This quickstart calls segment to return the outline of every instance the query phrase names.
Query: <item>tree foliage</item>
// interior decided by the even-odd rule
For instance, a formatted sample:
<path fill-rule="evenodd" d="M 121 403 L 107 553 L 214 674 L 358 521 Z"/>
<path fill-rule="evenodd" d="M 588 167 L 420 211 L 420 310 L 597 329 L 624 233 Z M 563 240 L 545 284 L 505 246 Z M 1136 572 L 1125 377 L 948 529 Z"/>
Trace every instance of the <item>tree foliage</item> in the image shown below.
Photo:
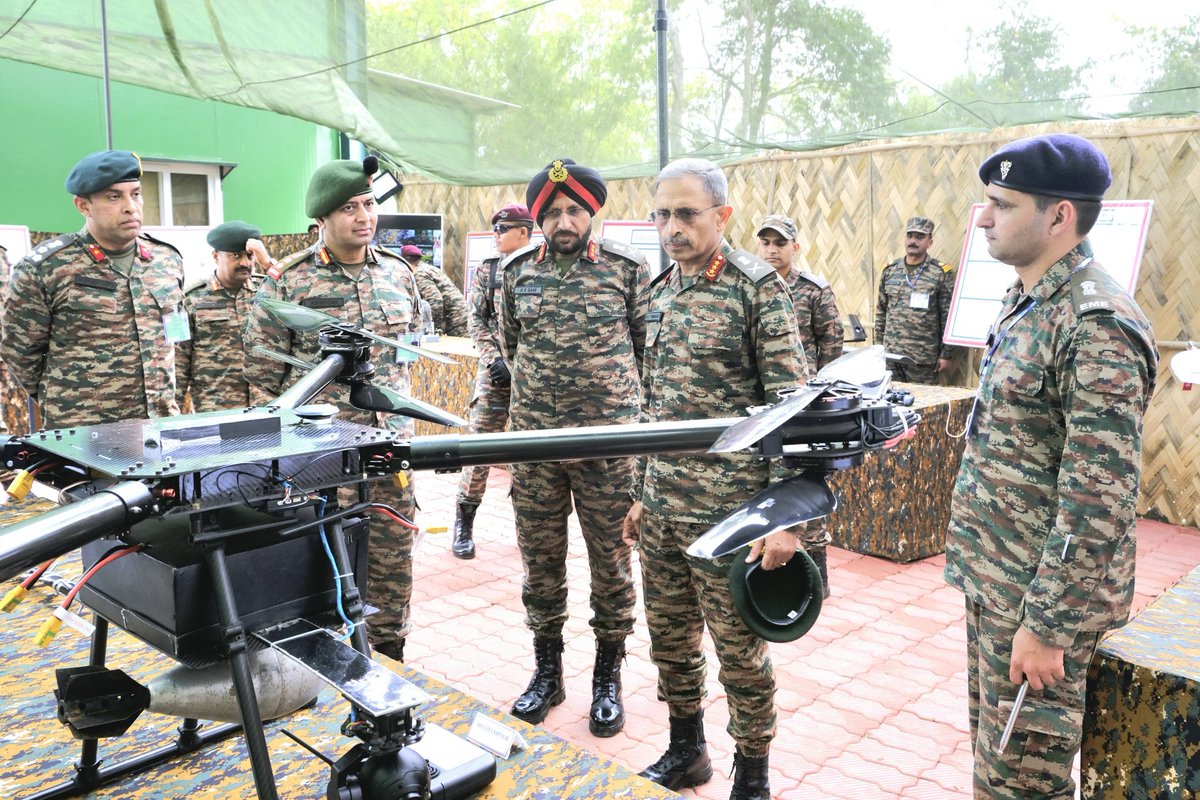
<path fill-rule="evenodd" d="M 1165 30 L 1134 29 L 1129 33 L 1142 40 L 1143 63 L 1155 63 L 1141 89 L 1143 93 L 1134 98 L 1129 106 L 1133 112 L 1150 115 L 1157 114 L 1200 113 L 1200 16 L 1190 18 L 1183 26 Z"/>

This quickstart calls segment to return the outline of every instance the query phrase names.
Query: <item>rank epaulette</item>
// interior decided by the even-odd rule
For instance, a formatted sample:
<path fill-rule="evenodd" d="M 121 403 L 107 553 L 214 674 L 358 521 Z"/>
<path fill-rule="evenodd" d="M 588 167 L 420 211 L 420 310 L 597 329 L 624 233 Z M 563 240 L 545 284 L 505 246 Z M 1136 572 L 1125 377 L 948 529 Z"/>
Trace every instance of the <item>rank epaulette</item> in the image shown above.
<path fill-rule="evenodd" d="M 757 286 L 777 273 L 774 268 L 747 251 L 743 250 L 733 250 L 728 256 L 728 260 Z"/>
<path fill-rule="evenodd" d="M 283 273 L 312 256 L 316 253 L 318 248 L 316 244 L 292 254 L 277 262 L 268 269 L 267 276 L 275 280 L 279 279 Z"/>
<path fill-rule="evenodd" d="M 1074 271 L 1070 277 L 1071 300 L 1076 314 L 1081 315 L 1101 311 L 1111 311 L 1115 308 L 1110 278 L 1102 270 L 1089 266 Z"/>
<path fill-rule="evenodd" d="M 506 268 L 509 264 L 538 249 L 545 246 L 544 244 L 531 243 L 513 252 L 504 258 L 500 265 L 501 269 Z M 539 251 L 538 257 L 540 261 L 541 254 Z"/>
<path fill-rule="evenodd" d="M 182 258 L 181 252 L 173 245 L 169 243 L 151 236 L 143 231 L 144 232 L 139 233 L 139 238 L 143 238 L 155 244 L 166 247 Z M 139 255 L 144 258 L 148 258 L 149 254 L 141 251 L 139 246 Z"/>
<path fill-rule="evenodd" d="M 202 279 L 198 279 L 190 281 L 185 285 L 183 290 L 185 295 L 189 294 L 206 286 L 212 276 L 209 276 Z"/>
<path fill-rule="evenodd" d="M 77 234 L 62 234 L 45 241 L 33 248 L 24 260 L 33 265 L 39 265 L 46 259 L 77 241 L 83 246 Z"/>
<path fill-rule="evenodd" d="M 822 290 L 829 288 L 830 284 L 825 279 L 810 272 L 804 271 L 798 271 L 801 278 L 815 285 Z"/>
<path fill-rule="evenodd" d="M 930 257 L 929 260 L 932 264 L 940 268 L 943 273 L 948 273 L 954 269 L 952 264 L 940 262 L 938 259 Z"/>
<path fill-rule="evenodd" d="M 642 263 L 646 261 L 646 256 L 642 251 L 632 246 L 621 241 L 608 238 L 600 239 L 599 247 L 606 252 L 626 259 L 636 264 Z"/>

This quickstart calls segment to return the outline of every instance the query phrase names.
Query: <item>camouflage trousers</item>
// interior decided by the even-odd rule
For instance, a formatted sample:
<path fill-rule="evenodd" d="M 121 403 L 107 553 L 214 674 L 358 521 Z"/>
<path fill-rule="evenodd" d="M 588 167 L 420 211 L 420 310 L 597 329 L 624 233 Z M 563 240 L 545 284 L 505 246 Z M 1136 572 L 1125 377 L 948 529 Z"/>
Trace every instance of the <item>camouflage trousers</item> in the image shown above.
<path fill-rule="evenodd" d="M 567 587 L 568 519 L 574 503 L 587 552 L 590 571 L 590 605 L 593 615 L 589 622 L 598 640 L 621 641 L 632 632 L 636 591 L 633 583 L 631 550 L 621 539 L 622 522 L 631 505 L 633 459 L 621 458 L 575 462 L 512 464 L 513 503 L 518 544 L 524 567 L 522 597 L 526 611 L 526 623 L 537 637 L 559 637 L 567 618 Z"/>
<path fill-rule="evenodd" d="M 893 362 L 888 365 L 893 373 L 894 380 L 912 383 L 934 385 L 938 384 L 937 363 L 927 364 L 911 364 L 907 365 Z"/>
<path fill-rule="evenodd" d="M 718 677 L 727 694 L 729 717 L 727 730 L 742 754 L 755 758 L 767 755 L 776 729 L 775 680 L 766 642 L 749 630 L 733 605 L 728 578 L 729 558 L 707 561 L 687 557 L 685 549 L 708 529 L 709 525 L 675 522 L 647 511 L 642 518 L 640 561 L 647 619 L 651 642 L 651 659 L 658 669 L 658 698 L 667 703 L 671 717 L 684 717 L 701 710 L 705 695 L 706 661 L 701 638 L 706 624 L 712 637 L 720 667 Z"/>
<path fill-rule="evenodd" d="M 476 395 L 470 407 L 468 433 L 483 433 L 500 432 L 505 430 L 509 416 L 510 389 L 489 387 L 485 390 L 480 390 L 484 379 L 478 376 L 476 386 Z M 482 500 L 490 470 L 489 466 L 463 467 L 458 489 L 457 502 L 479 504 Z"/>
<path fill-rule="evenodd" d="M 807 550 L 823 548 L 830 544 L 832 539 L 827 522 L 827 518 L 822 518 L 818 520 L 811 521 L 802 526 L 790 529 L 793 534 L 798 534 L 802 546 Z"/>
<path fill-rule="evenodd" d="M 1012 641 L 1020 624 L 968 600 L 966 617 L 968 648 L 968 696 L 974 759 L 974 797 L 1001 800 L 1069 800 L 1075 797 L 1075 782 L 1072 776 L 1073 761 L 1081 745 L 1088 668 L 1101 636 L 1095 632 L 1081 632 L 1064 654 L 1065 679 L 1039 693 L 1029 690 L 1003 755 L 995 754 L 1020 686 L 1009 681 Z"/>
<path fill-rule="evenodd" d="M 368 571 L 366 601 L 380 610 L 368 618 L 368 638 L 373 646 L 386 642 L 395 642 L 406 637 L 410 630 L 410 604 L 412 588 L 412 553 L 414 532 L 382 514 L 371 513 L 369 527 Z M 416 512 L 412 473 L 405 471 L 407 485 L 404 489 L 387 479 L 368 483 L 371 501 L 387 504 L 414 523 Z M 338 491 L 339 502 L 346 505 L 358 502 L 360 497 L 355 487 L 344 487 Z"/>

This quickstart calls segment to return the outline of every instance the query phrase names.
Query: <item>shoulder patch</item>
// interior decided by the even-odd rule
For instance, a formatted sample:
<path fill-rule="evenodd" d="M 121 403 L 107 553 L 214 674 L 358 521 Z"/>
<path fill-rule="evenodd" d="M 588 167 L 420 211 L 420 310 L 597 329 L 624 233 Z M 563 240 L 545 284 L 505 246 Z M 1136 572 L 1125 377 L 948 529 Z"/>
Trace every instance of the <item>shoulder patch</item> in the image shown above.
<path fill-rule="evenodd" d="M 1075 271 L 1070 277 L 1071 296 L 1074 309 L 1077 315 L 1107 311 L 1111 312 L 1116 309 L 1116 297 L 1114 297 L 1114 285 L 1110 276 L 1101 269 L 1089 266 Z"/>
<path fill-rule="evenodd" d="M 154 244 L 168 248 L 178 255 L 182 256 L 179 250 L 174 245 L 154 237 L 144 232 L 139 233 L 139 238 L 143 238 Z"/>
<path fill-rule="evenodd" d="M 774 268 L 747 251 L 738 249 L 730 252 L 728 258 L 729 262 L 745 275 L 756 285 L 777 274 Z"/>
<path fill-rule="evenodd" d="M 807 271 L 798 271 L 801 278 L 815 285 L 822 290 L 829 288 L 830 284 L 823 278 Z"/>
<path fill-rule="evenodd" d="M 938 259 L 932 258 L 930 260 L 934 265 L 939 267 L 943 273 L 949 273 L 954 269 L 954 265 L 949 263 L 941 262 Z"/>
<path fill-rule="evenodd" d="M 77 234 L 62 234 L 45 241 L 33 248 L 24 260 L 32 264 L 37 265 L 72 244 L 77 242 Z"/>
<path fill-rule="evenodd" d="M 312 256 L 317 249 L 317 245 L 314 245 L 285 257 L 284 259 L 277 261 L 273 267 L 273 271 L 278 274 L 272 276 L 269 271 L 268 275 L 276 279 L 288 270 Z"/>
<path fill-rule="evenodd" d="M 501 261 L 501 267 L 506 269 L 509 264 L 514 263 L 527 255 L 537 251 L 540 245 L 535 243 L 531 243 L 510 254 Z"/>
<path fill-rule="evenodd" d="M 636 264 L 640 264 L 646 261 L 645 254 L 640 250 L 621 241 L 608 238 L 600 239 L 600 248 L 606 252 L 629 260 Z"/>

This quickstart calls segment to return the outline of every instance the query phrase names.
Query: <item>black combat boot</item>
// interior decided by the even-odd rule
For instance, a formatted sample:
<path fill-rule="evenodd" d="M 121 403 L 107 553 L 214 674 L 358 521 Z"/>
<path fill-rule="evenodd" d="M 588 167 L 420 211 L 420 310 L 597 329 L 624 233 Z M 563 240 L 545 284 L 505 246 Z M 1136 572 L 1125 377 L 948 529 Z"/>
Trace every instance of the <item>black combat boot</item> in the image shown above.
<path fill-rule="evenodd" d="M 734 780 L 729 800 L 770 800 L 770 793 L 768 769 L 768 756 L 753 758 L 746 756 L 735 750 L 734 759 Z"/>
<path fill-rule="evenodd" d="M 708 782 L 713 774 L 703 730 L 703 710 L 690 715 L 682 718 L 670 717 L 670 741 L 668 749 L 656 762 L 638 774 L 643 777 L 672 790 L 697 786 Z"/>
<path fill-rule="evenodd" d="M 831 595 L 827 566 L 826 547 L 823 545 L 818 547 L 814 547 L 806 550 L 807 553 L 818 568 L 823 584 L 823 599 L 828 599 Z"/>
<path fill-rule="evenodd" d="M 400 663 L 404 663 L 404 656 L 405 638 L 400 638 L 395 640 L 383 641 L 371 645 L 373 651 L 380 653 Z"/>
<path fill-rule="evenodd" d="M 562 675 L 562 663 L 563 641 L 560 637 L 535 637 L 534 641 L 536 665 L 534 674 L 526 690 L 515 702 L 511 711 L 512 715 L 531 724 L 541 723 L 546 717 L 550 708 L 564 702 L 565 692 Z"/>
<path fill-rule="evenodd" d="M 622 730 L 625 723 L 625 716 L 621 699 L 620 665 L 625 655 L 624 641 L 597 641 L 594 667 L 592 693 L 593 699 L 589 716 L 589 730 L 593 735 L 604 738 L 613 736 Z"/>
<path fill-rule="evenodd" d="M 473 559 L 475 555 L 475 545 L 473 541 L 473 523 L 479 504 L 461 501 L 457 503 L 453 532 L 452 552 L 454 556 L 460 559 Z"/>

